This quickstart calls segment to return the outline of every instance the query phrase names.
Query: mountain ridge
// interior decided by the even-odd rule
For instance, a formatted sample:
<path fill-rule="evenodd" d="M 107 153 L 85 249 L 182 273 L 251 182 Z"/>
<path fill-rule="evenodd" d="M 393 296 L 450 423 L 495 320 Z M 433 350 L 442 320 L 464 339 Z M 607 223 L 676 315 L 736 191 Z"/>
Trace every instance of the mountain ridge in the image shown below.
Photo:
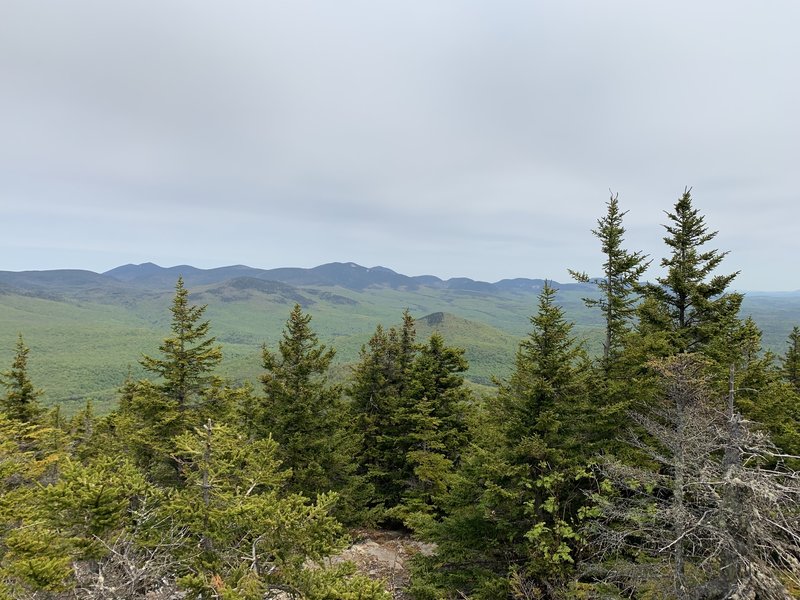
<path fill-rule="evenodd" d="M 139 264 L 127 263 L 101 273 L 80 269 L 31 270 L 23 271 L 0 271 L 0 294 L 17 292 L 45 296 L 54 290 L 95 291 L 103 289 L 121 291 L 129 289 L 150 292 L 162 292 L 172 290 L 178 277 L 182 277 L 187 287 L 194 288 L 221 284 L 236 279 L 245 278 L 276 282 L 299 288 L 320 286 L 337 287 L 359 292 L 372 288 L 389 288 L 397 290 L 411 291 L 428 288 L 471 294 L 520 293 L 538 293 L 547 281 L 556 289 L 593 291 L 597 289 L 594 283 L 567 283 L 539 278 L 507 278 L 489 282 L 463 277 L 443 279 L 433 275 L 405 275 L 383 266 L 365 267 L 353 262 L 332 262 L 308 268 L 300 267 L 257 268 L 241 264 L 204 269 L 188 265 L 163 267 L 151 261 Z M 788 297 L 800 295 L 798 291 L 747 291 L 751 295 Z"/>
<path fill-rule="evenodd" d="M 383 266 L 365 267 L 353 262 L 332 262 L 309 268 L 295 267 L 282 267 L 271 269 L 263 269 L 240 265 L 227 266 L 208 269 L 201 269 L 188 265 L 162 267 L 150 262 L 137 265 L 128 264 L 106 271 L 102 275 L 137 285 L 165 285 L 168 280 L 175 281 L 180 274 L 187 285 L 203 285 L 221 282 L 228 278 L 245 277 L 275 281 L 297 286 L 319 285 L 338 286 L 356 291 L 360 291 L 373 286 L 415 290 L 420 287 L 489 292 L 493 291 L 538 290 L 544 285 L 544 279 L 515 278 L 488 282 L 462 277 L 443 279 L 433 275 L 408 276 Z M 591 289 L 583 284 L 552 282 L 558 288 Z"/>

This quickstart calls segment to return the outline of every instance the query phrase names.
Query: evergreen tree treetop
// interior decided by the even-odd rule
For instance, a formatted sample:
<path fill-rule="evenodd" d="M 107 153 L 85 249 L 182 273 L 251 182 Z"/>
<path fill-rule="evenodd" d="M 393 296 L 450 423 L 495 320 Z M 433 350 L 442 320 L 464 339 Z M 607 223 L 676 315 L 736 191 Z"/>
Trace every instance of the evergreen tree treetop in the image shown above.
<path fill-rule="evenodd" d="M 701 350 L 727 327 L 734 323 L 742 300 L 742 295 L 726 291 L 739 272 L 723 275 L 713 274 L 729 252 L 721 252 L 715 249 L 706 250 L 702 247 L 715 238 L 718 232 L 709 232 L 704 218 L 692 204 L 691 189 L 687 188 L 675 205 L 673 211 L 667 213 L 670 223 L 664 226 L 668 234 L 664 240 L 670 250 L 670 255 L 662 259 L 661 266 L 667 269 L 666 275 L 657 279 L 658 285 L 649 284 L 646 289 L 646 296 L 654 302 L 645 303 L 646 309 L 641 314 L 642 322 L 660 329 L 667 323 L 672 337 L 672 345 L 677 352 L 692 352 Z"/>
<path fill-rule="evenodd" d="M 687 189 L 675 205 L 673 212 L 665 212 L 672 223 L 664 226 L 668 233 L 662 240 L 673 250 L 672 256 L 662 259 L 661 266 L 669 269 L 666 277 L 656 279 L 664 286 L 668 286 L 678 295 L 685 294 L 687 299 L 691 291 L 690 284 L 702 282 L 716 269 L 729 252 L 721 252 L 715 249 L 701 252 L 701 247 L 715 238 L 719 232 L 709 232 L 705 223 L 705 218 L 692 206 L 691 189 Z M 739 273 L 727 275 L 717 275 L 708 283 L 703 288 L 711 295 L 721 294 Z M 685 325 L 685 320 L 679 324 Z"/>
<path fill-rule="evenodd" d="M 578 368 L 578 362 L 585 358 L 585 353 L 572 335 L 572 324 L 565 319 L 563 311 L 555 302 L 556 290 L 546 283 L 539 297 L 537 313 L 531 317 L 532 331 L 520 344 L 517 354 L 515 368 L 509 381 L 500 385 L 499 398 L 509 439 L 521 439 L 551 429 L 543 422 L 554 407 L 560 407 L 557 411 L 562 417 L 568 403 L 581 403 L 583 381 Z"/>
<path fill-rule="evenodd" d="M 520 350 L 525 360 L 528 372 L 554 386 L 571 376 L 570 371 L 575 359 L 582 352 L 572 336 L 572 323 L 566 320 L 563 309 L 555 302 L 556 290 L 546 282 L 539 297 L 537 313 L 529 318 L 534 330 L 520 343 Z"/>
<path fill-rule="evenodd" d="M 584 303 L 589 307 L 598 307 L 604 315 L 606 334 L 604 344 L 604 368 L 609 371 L 618 358 L 622 348 L 622 339 L 629 329 L 628 325 L 635 312 L 639 297 L 640 286 L 639 281 L 651 262 L 642 252 L 630 252 L 623 248 L 625 229 L 622 221 L 627 212 L 619 209 L 618 194 L 612 194 L 608 202 L 606 215 L 597 221 L 597 228 L 592 230 L 592 234 L 601 241 L 601 250 L 606 259 L 603 264 L 604 278 L 595 281 L 602 294 L 600 298 L 585 298 Z M 592 280 L 587 274 L 569 270 L 572 277 L 578 281 L 589 284 Z"/>
<path fill-rule="evenodd" d="M 10 370 L 2 373 L 0 381 L 7 389 L 6 395 L 2 399 L 2 410 L 11 418 L 24 422 L 31 422 L 42 412 L 37 399 L 42 395 L 42 391 L 35 388 L 28 374 L 28 360 L 29 348 L 25 345 L 22 334 L 18 334 L 14 359 Z"/>
<path fill-rule="evenodd" d="M 420 347 L 420 352 L 413 369 L 414 378 L 411 383 L 411 395 L 421 398 L 429 396 L 436 397 L 441 397 L 451 390 L 460 389 L 464 381 L 463 373 L 469 368 L 463 349 L 447 346 L 440 333 L 434 332 L 426 344 Z"/>
<path fill-rule="evenodd" d="M 171 398 L 178 402 L 179 407 L 183 408 L 214 378 L 210 374 L 222 359 L 221 347 L 215 344 L 216 338 L 208 337 L 210 325 L 208 321 L 200 321 L 207 307 L 190 305 L 188 299 L 188 291 L 184 286 L 183 279 L 179 276 L 176 286 L 176 291 L 171 309 L 172 315 L 171 330 L 173 335 L 165 339 L 159 348 L 163 358 L 143 357 L 140 362 L 145 369 L 163 377 L 162 389 Z"/>
<path fill-rule="evenodd" d="M 342 491 L 355 467 L 352 458 L 355 452 L 345 416 L 341 387 L 328 383 L 328 370 L 336 352 L 319 342 L 318 335 L 310 328 L 311 315 L 304 313 L 299 305 L 295 305 L 288 319 L 276 353 L 264 346 L 262 356 L 264 371 L 261 377 L 264 395 L 256 414 L 255 434 L 262 437 L 272 436 L 280 445 L 279 455 L 285 466 L 293 470 L 289 485 L 290 489 L 311 495 L 332 490 Z"/>
<path fill-rule="evenodd" d="M 311 314 L 304 314 L 300 305 L 295 304 L 278 345 L 278 354 L 273 353 L 264 345 L 262 354 L 263 364 L 266 371 L 261 378 L 268 395 L 277 392 L 276 386 L 284 387 L 283 393 L 299 393 L 309 380 L 325 376 L 335 355 L 335 350 L 319 343 L 318 336 L 310 326 Z"/>

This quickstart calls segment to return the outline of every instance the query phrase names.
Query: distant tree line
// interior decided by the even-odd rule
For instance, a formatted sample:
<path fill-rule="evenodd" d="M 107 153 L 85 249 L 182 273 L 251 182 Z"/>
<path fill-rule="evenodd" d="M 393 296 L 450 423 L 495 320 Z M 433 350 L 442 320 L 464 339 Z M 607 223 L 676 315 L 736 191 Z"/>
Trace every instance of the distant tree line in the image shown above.
<path fill-rule="evenodd" d="M 667 215 L 663 276 L 649 283 L 642 281 L 651 259 L 624 246 L 624 215 L 614 195 L 593 233 L 600 243 L 603 277 L 572 271 L 575 280 L 596 284 L 599 294 L 584 301 L 603 316 L 603 353 L 589 356 L 557 303 L 557 290 L 545 283 L 508 379 L 497 382 L 493 393 L 478 395 L 465 384 L 465 350 L 449 346 L 439 333 L 420 341 L 408 310 L 397 327 L 378 326 L 343 385 L 330 380 L 334 350 L 321 343 L 300 305 L 292 309 L 277 347 L 262 347 L 259 384 L 228 382 L 215 373 L 223 355 L 200 306 L 192 305 L 181 278 L 176 283 L 170 332 L 154 355 L 140 358 L 151 379 L 123 381 L 116 410 L 104 417 L 94 415 L 91 403 L 71 418 L 39 404 L 40 393 L 28 376 L 29 351 L 20 335 L 11 369 L 1 374 L 5 393 L 0 398 L 0 598 L 190 598 L 240 600 L 287 598 L 367 600 L 391 597 L 384 585 L 356 572 L 353 565 L 325 560 L 348 545 L 348 532 L 358 528 L 399 528 L 437 546 L 432 556 L 416 556 L 407 595 L 419 599 L 655 598 L 660 599 L 784 599 L 800 595 L 800 357 L 800 328 L 793 327 L 783 357 L 762 350 L 760 332 L 751 319 L 739 317 L 742 295 L 729 290 L 737 273 L 719 274 L 726 253 L 707 246 L 714 238 L 687 189 Z"/>

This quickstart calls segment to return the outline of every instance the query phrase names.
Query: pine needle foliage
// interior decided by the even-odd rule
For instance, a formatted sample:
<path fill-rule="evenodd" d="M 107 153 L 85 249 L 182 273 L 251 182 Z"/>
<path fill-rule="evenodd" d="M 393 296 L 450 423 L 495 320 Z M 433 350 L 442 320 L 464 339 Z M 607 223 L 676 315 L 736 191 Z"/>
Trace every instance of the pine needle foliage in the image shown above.
<path fill-rule="evenodd" d="M 712 249 L 708 250 L 703 247 L 717 236 L 717 232 L 709 232 L 704 217 L 692 204 L 691 189 L 687 189 L 676 203 L 672 212 L 667 212 L 670 223 L 664 226 L 668 235 L 663 238 L 670 251 L 670 255 L 662 259 L 661 264 L 667 271 L 665 276 L 657 278 L 657 284 L 647 284 L 645 296 L 652 301 L 643 305 L 640 317 L 643 323 L 666 333 L 672 353 L 702 351 L 734 321 L 742 301 L 742 294 L 726 291 L 739 272 L 725 275 L 714 274 L 728 253 Z"/>
<path fill-rule="evenodd" d="M 160 359 L 144 355 L 140 362 L 144 368 L 162 378 L 161 388 L 166 395 L 177 403 L 178 408 L 182 410 L 188 407 L 213 380 L 212 372 L 222 359 L 221 348 L 217 345 L 215 337 L 209 337 L 210 322 L 201 320 L 207 306 L 192 306 L 188 300 L 189 291 L 184 287 L 183 278 L 179 277 L 176 284 L 172 307 L 171 336 L 165 338 L 159 348 L 161 355 Z"/>
<path fill-rule="evenodd" d="M 404 488 L 405 452 L 402 445 L 405 431 L 398 415 L 412 378 L 411 368 L 416 350 L 416 336 L 414 321 L 409 312 L 405 310 L 401 327 L 385 330 L 379 324 L 367 345 L 362 348 L 359 362 L 355 366 L 347 393 L 351 401 L 350 407 L 357 429 L 362 435 L 362 443 L 359 455 L 359 470 L 375 488 L 372 504 L 389 508 L 396 506 L 400 503 Z"/>
<path fill-rule="evenodd" d="M 800 394 L 800 327 L 794 326 L 788 337 L 787 343 L 788 347 L 785 353 L 781 358 L 783 376 L 796 392 Z"/>
<path fill-rule="evenodd" d="M 28 360 L 29 348 L 25 345 L 22 335 L 19 333 L 14 358 L 10 370 L 3 372 L 0 378 L 0 382 L 6 389 L 6 393 L 1 399 L 0 408 L 8 417 L 24 422 L 31 422 L 41 415 L 42 411 L 37 399 L 44 393 L 34 387 L 28 373 Z"/>
<path fill-rule="evenodd" d="M 556 290 L 546 284 L 540 294 L 537 313 L 531 317 L 532 331 L 519 345 L 514 371 L 507 382 L 500 382 L 497 396 L 488 399 L 472 434 L 473 445 L 461 461 L 444 504 L 444 516 L 439 522 L 429 523 L 424 533 L 440 547 L 435 557 L 422 559 L 413 584 L 418 597 L 466 597 L 488 599 L 511 597 L 515 588 L 527 589 L 533 597 L 550 597 L 572 577 L 580 541 L 578 521 L 586 499 L 582 487 L 587 478 L 584 466 L 587 422 L 587 383 L 588 359 L 571 333 L 572 327 L 555 301 Z"/>
<path fill-rule="evenodd" d="M 176 455 L 181 464 L 187 485 L 172 497 L 165 508 L 171 526 L 181 528 L 185 532 L 178 555 L 181 585 L 199 598 L 225 598 L 229 600 L 258 600 L 280 593 L 311 599 L 336 598 L 362 598 L 366 600 L 386 600 L 386 593 L 380 587 L 362 577 L 350 577 L 346 569 L 331 569 L 323 565 L 323 559 L 343 547 L 347 541 L 343 527 L 330 514 L 336 500 L 336 494 L 319 494 L 313 502 L 301 495 L 283 492 L 284 483 L 291 477 L 291 472 L 282 468 L 277 443 L 270 438 L 249 442 L 239 433 L 225 425 L 217 425 L 210 420 L 202 427 L 178 436 Z M 331 594 L 332 587 L 324 583 L 330 580 L 340 591 L 340 595 Z"/>
<path fill-rule="evenodd" d="M 278 453 L 285 467 L 291 469 L 290 490 L 312 495 L 333 490 L 343 492 L 352 484 L 355 465 L 352 460 L 357 447 L 353 431 L 346 419 L 341 387 L 329 383 L 329 368 L 336 352 L 320 343 L 317 335 L 310 326 L 311 315 L 304 313 L 299 305 L 295 305 L 288 319 L 276 353 L 264 347 L 262 353 L 263 374 L 261 378 L 264 395 L 259 411 L 258 436 L 263 437 L 271 436 L 279 445 Z"/>
<path fill-rule="evenodd" d="M 570 270 L 570 274 L 578 281 L 584 283 L 595 282 L 601 293 L 601 298 L 585 298 L 584 302 L 587 307 L 600 309 L 605 322 L 605 339 L 603 345 L 603 368 L 609 374 L 618 361 L 623 348 L 624 339 L 630 328 L 630 323 L 635 314 L 640 297 L 641 278 L 651 263 L 641 251 L 631 252 L 623 247 L 625 229 L 622 221 L 627 212 L 619 209 L 618 194 L 612 194 L 608 202 L 606 215 L 597 221 L 597 228 L 592 230 L 592 234 L 601 241 L 601 250 L 605 259 L 603 264 L 604 278 L 595 281 L 585 273 Z"/>
<path fill-rule="evenodd" d="M 347 390 L 351 400 L 351 410 L 363 436 L 359 469 L 374 487 L 374 497 L 371 504 L 385 509 L 385 517 L 391 522 L 409 524 L 416 519 L 437 514 L 440 500 L 449 491 L 449 482 L 468 436 L 466 424 L 472 398 L 464 383 L 463 373 L 469 368 L 463 350 L 447 345 L 441 335 L 434 333 L 425 344 L 417 343 L 413 317 L 405 310 L 401 327 L 393 327 L 386 331 L 379 326 L 367 346 L 362 349 L 361 359 L 354 369 L 353 381 Z"/>

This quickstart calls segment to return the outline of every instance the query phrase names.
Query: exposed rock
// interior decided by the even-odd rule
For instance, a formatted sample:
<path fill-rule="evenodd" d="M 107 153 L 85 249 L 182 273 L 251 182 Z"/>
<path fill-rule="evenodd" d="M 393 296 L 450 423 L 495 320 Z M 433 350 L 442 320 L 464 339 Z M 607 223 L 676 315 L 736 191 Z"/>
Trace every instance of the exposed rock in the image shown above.
<path fill-rule="evenodd" d="M 394 598 L 407 598 L 404 591 L 410 581 L 409 559 L 418 553 L 427 556 L 435 552 L 435 545 L 414 540 L 409 534 L 396 531 L 361 530 L 354 533 L 355 543 L 341 553 L 329 559 L 332 564 L 348 561 L 354 563 L 358 571 L 370 578 L 383 581 Z"/>

